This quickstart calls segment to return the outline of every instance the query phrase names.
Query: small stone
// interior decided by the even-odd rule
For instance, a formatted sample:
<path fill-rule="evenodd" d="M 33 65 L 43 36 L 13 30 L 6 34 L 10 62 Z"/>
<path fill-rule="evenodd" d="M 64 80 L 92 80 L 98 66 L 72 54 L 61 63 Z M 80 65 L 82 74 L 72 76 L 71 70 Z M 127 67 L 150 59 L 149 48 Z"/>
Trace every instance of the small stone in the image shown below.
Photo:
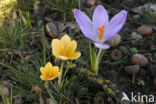
<path fill-rule="evenodd" d="M 152 12 L 156 13 L 156 5 L 154 4 L 153 3 L 150 7 L 150 8 L 152 11 Z"/>
<path fill-rule="evenodd" d="M 115 49 L 115 50 L 112 51 L 111 56 L 113 60 L 119 60 L 122 56 L 122 54 L 120 50 Z"/>
<path fill-rule="evenodd" d="M 131 10 L 135 13 L 142 14 L 143 13 L 142 8 L 144 7 L 140 6 L 135 8 L 134 8 Z"/>
<path fill-rule="evenodd" d="M 152 27 L 145 25 L 141 25 L 143 26 L 140 26 L 137 30 L 138 33 L 142 35 L 148 35 L 152 33 L 153 32 Z"/>
<path fill-rule="evenodd" d="M 140 66 L 138 65 L 130 65 L 132 66 L 127 66 L 125 67 L 125 71 L 129 73 L 130 74 L 135 74 L 139 72 L 140 68 Z"/>
<path fill-rule="evenodd" d="M 135 19 L 139 19 L 140 17 L 140 15 L 134 15 L 133 18 Z"/>
<path fill-rule="evenodd" d="M 129 66 L 125 67 L 125 71 L 131 74 L 132 74 L 132 82 L 134 85 L 135 76 L 139 71 L 140 70 L 140 66 L 138 65 L 131 65 L 133 66 Z"/>
<path fill-rule="evenodd" d="M 143 55 L 139 54 L 134 54 L 132 57 L 132 63 L 138 65 L 140 65 L 142 67 L 146 66 L 149 62 L 147 58 Z"/>
<path fill-rule="evenodd" d="M 145 5 L 137 7 L 132 9 L 133 12 L 136 13 L 143 14 L 145 12 L 149 12 L 150 11 L 154 13 L 156 13 L 156 5 L 151 3 L 146 3 Z"/>
<path fill-rule="evenodd" d="M 46 24 L 46 31 L 47 31 L 49 36 L 53 38 L 56 38 L 58 34 L 57 28 L 55 24 L 51 22 L 51 23 Z"/>
<path fill-rule="evenodd" d="M 136 32 L 132 32 L 131 34 L 131 38 L 136 40 L 139 41 L 143 39 L 143 37 L 137 33 Z"/>
<path fill-rule="evenodd" d="M 129 53 L 128 49 L 124 46 L 120 46 L 119 48 L 124 55 L 127 55 Z"/>
<path fill-rule="evenodd" d="M 118 34 L 116 35 L 111 39 L 107 42 L 113 47 L 115 47 L 119 45 L 121 41 L 121 36 Z"/>
<path fill-rule="evenodd" d="M 95 4 L 95 0 L 87 0 L 87 6 L 90 7 L 94 6 Z"/>

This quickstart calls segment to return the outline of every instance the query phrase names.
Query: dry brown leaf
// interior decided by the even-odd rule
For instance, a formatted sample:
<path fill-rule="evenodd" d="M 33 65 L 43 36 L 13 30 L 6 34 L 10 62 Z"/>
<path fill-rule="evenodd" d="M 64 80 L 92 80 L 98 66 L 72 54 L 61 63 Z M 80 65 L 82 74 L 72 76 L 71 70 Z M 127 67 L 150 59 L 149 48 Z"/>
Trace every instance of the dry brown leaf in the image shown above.
<path fill-rule="evenodd" d="M 32 91 L 33 91 L 37 94 L 40 95 L 42 93 L 42 89 L 37 86 L 32 86 L 31 92 Z"/>
<path fill-rule="evenodd" d="M 32 86 L 31 92 L 32 91 L 34 91 L 37 95 L 38 93 L 39 98 L 39 102 L 40 104 L 44 104 L 44 99 L 42 97 L 42 89 L 37 86 Z"/>

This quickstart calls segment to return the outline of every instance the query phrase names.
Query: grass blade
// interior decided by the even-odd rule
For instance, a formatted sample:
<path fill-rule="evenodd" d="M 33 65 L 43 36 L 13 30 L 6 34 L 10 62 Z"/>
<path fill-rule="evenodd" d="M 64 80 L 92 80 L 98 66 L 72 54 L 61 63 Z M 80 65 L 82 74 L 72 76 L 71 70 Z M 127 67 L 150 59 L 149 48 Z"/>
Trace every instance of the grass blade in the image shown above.
<path fill-rule="evenodd" d="M 42 39 L 43 51 L 43 60 L 45 66 L 46 63 L 46 54 L 45 41 L 45 36 L 44 25 L 42 28 Z"/>

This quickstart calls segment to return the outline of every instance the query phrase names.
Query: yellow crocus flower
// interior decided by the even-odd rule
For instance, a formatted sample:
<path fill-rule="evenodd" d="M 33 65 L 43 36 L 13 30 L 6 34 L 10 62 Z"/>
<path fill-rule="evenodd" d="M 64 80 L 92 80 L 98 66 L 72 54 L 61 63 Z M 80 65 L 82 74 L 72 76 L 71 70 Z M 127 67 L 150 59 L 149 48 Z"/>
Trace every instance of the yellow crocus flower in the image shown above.
<path fill-rule="evenodd" d="M 60 40 L 58 39 L 53 39 L 51 46 L 52 46 L 52 52 L 55 57 L 59 59 L 66 60 L 71 60 L 79 58 L 81 54 L 80 52 L 75 52 L 76 48 L 77 48 L 77 44 L 75 40 L 71 40 L 69 36 L 68 35 L 64 35 Z"/>
<path fill-rule="evenodd" d="M 54 66 L 49 62 L 44 66 L 46 67 L 40 67 L 40 70 L 42 75 L 40 77 L 41 79 L 46 81 L 55 79 L 56 78 L 60 75 L 59 68 L 58 66 Z"/>

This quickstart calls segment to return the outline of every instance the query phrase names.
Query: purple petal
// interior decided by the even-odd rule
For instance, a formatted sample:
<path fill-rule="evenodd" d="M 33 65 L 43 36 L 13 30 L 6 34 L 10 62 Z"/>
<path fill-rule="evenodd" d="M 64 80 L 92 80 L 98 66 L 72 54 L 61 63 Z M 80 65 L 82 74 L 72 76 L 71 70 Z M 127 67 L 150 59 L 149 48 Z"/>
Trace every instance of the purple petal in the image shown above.
<path fill-rule="evenodd" d="M 84 35 L 85 36 L 90 39 L 94 41 L 96 38 L 96 36 L 94 35 L 92 22 L 91 21 L 88 17 L 89 16 L 87 16 L 82 12 L 80 10 L 74 9 L 74 15 L 76 20 L 80 27 L 80 28 Z"/>
<path fill-rule="evenodd" d="M 104 43 L 108 41 L 112 38 L 120 31 L 123 26 L 121 23 L 120 25 L 115 28 L 109 32 L 110 33 L 105 35 L 108 37 L 105 38 Z"/>
<path fill-rule="evenodd" d="M 97 39 L 95 35 L 92 34 L 95 32 L 92 32 L 87 29 L 83 26 L 80 26 L 80 28 L 84 36 L 91 40 L 95 42 L 97 42 Z"/>
<path fill-rule="evenodd" d="M 103 42 L 106 42 L 119 32 L 123 26 L 126 20 L 127 16 L 127 12 L 123 10 L 124 11 L 122 11 L 113 17 L 106 28 L 106 30 L 104 34 L 103 40 L 105 41 Z"/>
<path fill-rule="evenodd" d="M 101 27 L 103 26 L 101 25 L 105 25 L 105 27 L 108 23 L 108 16 L 107 12 L 104 7 L 100 5 L 101 6 L 96 7 L 95 11 L 94 9 L 93 18 L 93 23 L 94 31 L 97 33 L 95 34 L 99 36 L 99 33 L 98 28 Z"/>
<path fill-rule="evenodd" d="M 95 46 L 100 49 L 106 49 L 110 48 L 110 45 L 106 44 L 104 44 L 94 43 Z"/>

